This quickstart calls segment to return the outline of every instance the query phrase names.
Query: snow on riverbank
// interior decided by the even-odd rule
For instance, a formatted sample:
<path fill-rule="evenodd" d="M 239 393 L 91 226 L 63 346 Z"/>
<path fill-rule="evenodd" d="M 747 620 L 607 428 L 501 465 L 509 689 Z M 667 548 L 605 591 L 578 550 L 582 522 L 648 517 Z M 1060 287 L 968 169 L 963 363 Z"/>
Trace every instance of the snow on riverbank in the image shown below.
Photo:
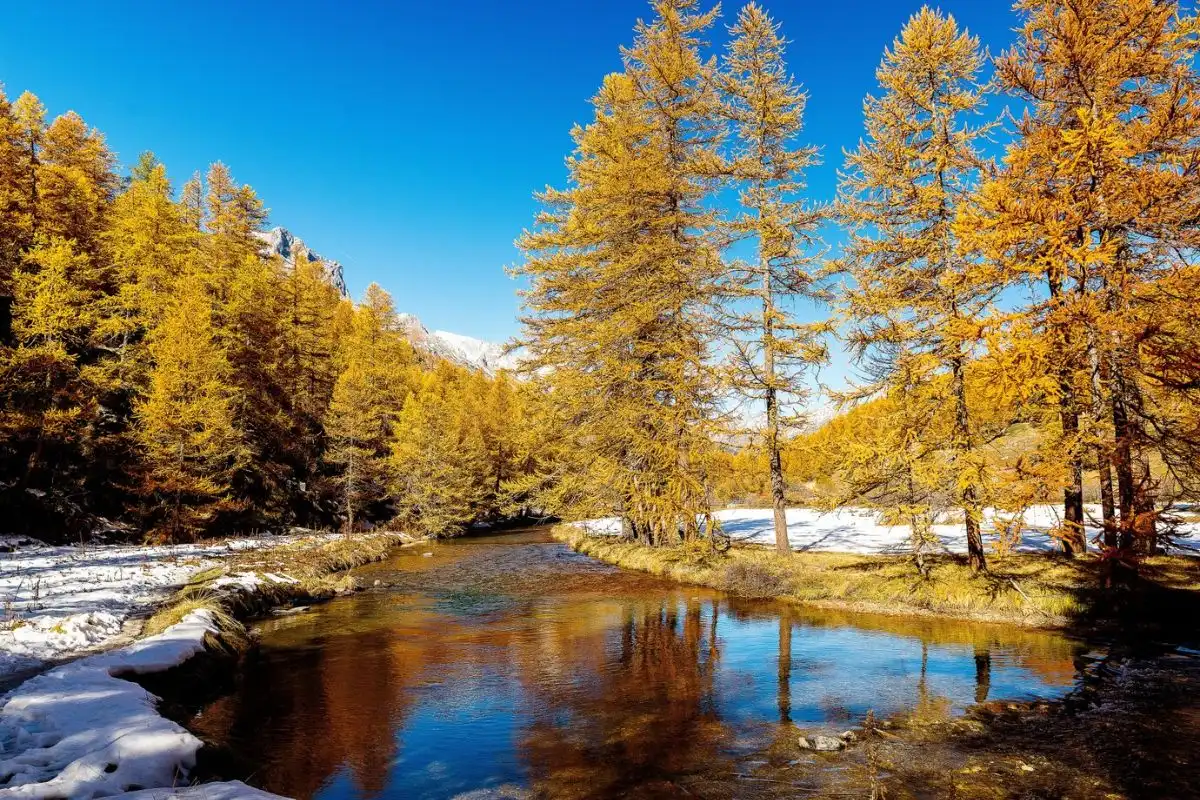
<path fill-rule="evenodd" d="M 134 799 L 181 797 L 262 800 L 274 797 L 238 783 L 204 785 L 190 789 L 162 789 L 185 783 L 202 742 L 175 723 L 157 714 L 155 697 L 136 683 L 121 679 L 121 675 L 153 673 L 177 666 L 203 650 L 205 635 L 214 629 L 208 611 L 195 611 L 160 634 L 120 648 L 63 665 L 27 681 L 7 696 L 0 707 L 0 798 L 89 798 L 113 796 L 132 790 Z"/>
<path fill-rule="evenodd" d="M 166 546 L 123 546 L 101 545 L 53 547 L 20 539 L 0 539 L 0 545 L 13 552 L 0 552 L 0 678 L 103 645 L 119 635 L 126 619 L 147 610 L 196 573 L 237 552 L 295 542 L 297 535 L 229 540 L 223 542 Z"/>
<path fill-rule="evenodd" d="M 881 525 L 877 513 L 868 509 L 853 508 L 823 513 L 815 509 L 791 508 L 787 510 L 788 538 L 793 549 L 799 551 L 840 552 L 863 554 L 901 554 L 909 552 L 910 527 Z M 773 511 L 769 509 L 726 509 L 715 513 L 724 530 L 737 543 L 774 544 Z M 1048 533 L 1061 523 L 1061 510 L 1053 506 L 1037 506 L 1025 513 L 1016 550 L 1024 552 L 1044 552 L 1058 549 L 1058 544 Z M 943 550 L 964 554 L 966 547 L 962 524 L 938 524 L 932 528 Z M 592 534 L 620 534 L 620 521 L 614 517 L 578 523 Z M 985 543 L 993 543 L 996 538 L 993 522 L 1004 515 L 988 509 L 983 524 Z M 1191 522 L 1180 526 L 1179 534 L 1200 535 L 1200 523 Z M 1090 524 L 1100 517 L 1100 508 L 1089 506 L 1085 511 Z M 1098 533 L 1098 525 L 1088 524 L 1089 541 Z"/>

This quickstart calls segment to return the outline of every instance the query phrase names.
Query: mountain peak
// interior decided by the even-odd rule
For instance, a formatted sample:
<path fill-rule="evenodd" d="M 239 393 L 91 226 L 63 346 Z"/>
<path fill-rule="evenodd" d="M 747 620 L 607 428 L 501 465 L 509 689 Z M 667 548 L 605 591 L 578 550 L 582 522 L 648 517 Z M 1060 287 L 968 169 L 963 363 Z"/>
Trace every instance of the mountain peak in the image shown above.
<path fill-rule="evenodd" d="M 467 367 L 480 370 L 490 376 L 501 370 L 515 370 L 519 362 L 517 354 L 504 354 L 504 345 L 446 331 L 429 331 L 415 314 L 399 313 L 397 319 L 401 330 L 413 345 L 436 356 Z"/>
<path fill-rule="evenodd" d="M 344 277 L 343 267 L 339 262 L 324 258 L 310 249 L 303 240 L 297 237 L 284 227 L 277 226 L 267 231 L 260 231 L 255 234 L 263 243 L 266 254 L 280 256 L 288 266 L 294 267 L 297 258 L 302 258 L 322 265 L 326 279 L 344 297 L 348 297 L 348 292 Z"/>

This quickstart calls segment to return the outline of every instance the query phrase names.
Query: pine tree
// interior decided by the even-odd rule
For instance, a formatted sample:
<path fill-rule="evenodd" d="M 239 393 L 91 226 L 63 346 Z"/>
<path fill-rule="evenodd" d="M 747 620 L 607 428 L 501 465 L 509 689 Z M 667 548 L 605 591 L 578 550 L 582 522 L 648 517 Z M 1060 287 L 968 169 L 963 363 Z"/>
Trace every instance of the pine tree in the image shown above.
<path fill-rule="evenodd" d="M 145 464 L 139 491 L 150 503 L 147 513 L 159 535 L 170 540 L 192 538 L 210 529 L 222 513 L 238 507 L 230 495 L 232 477 L 247 457 L 243 440 L 234 422 L 234 397 L 229 364 L 220 346 L 212 319 L 211 300 L 200 277 L 188 276 L 177 284 L 174 303 L 152 333 L 150 348 L 154 366 L 147 394 L 136 406 L 137 434 Z"/>
<path fill-rule="evenodd" d="M 726 89 L 738 139 L 734 171 L 743 188 L 740 201 L 746 211 L 734 224 L 734 231 L 757 241 L 757 262 L 736 265 L 726 290 L 736 307 L 725 318 L 732 344 L 732 384 L 743 396 L 765 405 L 766 425 L 763 432 L 768 464 L 777 550 L 790 553 L 785 512 L 785 484 L 781 453 L 787 427 L 802 417 L 797 407 L 807 399 L 806 373 L 826 356 L 820 337 L 823 325 L 798 323 L 787 313 L 786 304 L 799 298 L 809 299 L 819 296 L 812 274 L 822 212 L 796 195 L 803 190 L 804 171 L 818 163 L 817 149 L 795 142 L 802 130 L 806 96 L 789 76 L 784 59 L 784 43 L 775 24 L 762 8 L 752 3 L 740 12 L 724 66 Z M 751 297 L 762 305 L 757 314 L 735 305 Z"/>

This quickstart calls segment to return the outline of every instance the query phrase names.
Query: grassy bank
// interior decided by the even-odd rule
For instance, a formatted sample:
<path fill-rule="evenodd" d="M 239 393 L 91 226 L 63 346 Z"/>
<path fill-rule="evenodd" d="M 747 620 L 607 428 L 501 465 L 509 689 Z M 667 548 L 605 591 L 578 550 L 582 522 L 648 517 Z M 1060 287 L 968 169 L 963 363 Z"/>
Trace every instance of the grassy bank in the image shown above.
<path fill-rule="evenodd" d="M 219 632 L 210 643 L 211 647 L 229 650 L 241 650 L 249 639 L 241 621 L 276 608 L 318 601 L 359 588 L 352 571 L 356 567 L 383 560 L 392 549 L 411 540 L 398 534 L 385 533 L 345 537 L 304 537 L 277 547 L 245 551 L 231 556 L 225 563 L 199 572 L 146 621 L 143 635 L 154 635 L 180 621 L 190 612 L 204 609 L 212 614 Z"/>
<path fill-rule="evenodd" d="M 657 549 L 607 536 L 590 535 L 573 526 L 563 525 L 554 529 L 554 536 L 577 551 L 613 565 L 638 570 L 680 582 L 711 587 L 746 596 L 784 599 L 819 607 L 888 614 L 932 615 L 1042 627 L 1061 627 L 1097 616 L 1105 599 L 1097 589 L 1099 562 L 1094 556 L 1070 560 L 1055 555 L 1015 554 L 991 559 L 989 573 L 975 575 L 961 558 L 949 555 L 932 558 L 928 577 L 920 577 L 907 557 L 806 552 L 783 555 L 759 546 L 739 546 L 724 554 L 714 553 L 704 544 Z M 1200 601 L 1200 564 L 1196 559 L 1166 556 L 1148 559 L 1141 568 L 1148 585 L 1159 591 L 1181 595 L 1193 602 Z"/>

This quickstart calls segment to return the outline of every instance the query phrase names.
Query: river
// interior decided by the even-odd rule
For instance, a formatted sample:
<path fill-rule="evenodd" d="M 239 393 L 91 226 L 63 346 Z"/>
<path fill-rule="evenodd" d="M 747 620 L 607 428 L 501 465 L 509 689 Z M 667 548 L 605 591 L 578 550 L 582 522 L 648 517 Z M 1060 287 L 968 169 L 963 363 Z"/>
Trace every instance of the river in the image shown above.
<path fill-rule="evenodd" d="M 541 798 L 798 796 L 862 776 L 870 759 L 798 750 L 798 734 L 836 734 L 860 724 L 869 710 L 882 720 L 920 717 L 945 720 L 984 700 L 1058 698 L 1073 687 L 1081 644 L 1055 633 L 943 620 L 822 612 L 773 601 L 750 601 L 617 569 L 574 553 L 538 528 L 404 548 L 387 561 L 357 572 L 373 589 L 298 613 L 276 616 L 254 626 L 258 643 L 230 691 L 204 706 L 188 725 L 229 757 L 223 771 L 267 790 L 297 798 Z"/>

